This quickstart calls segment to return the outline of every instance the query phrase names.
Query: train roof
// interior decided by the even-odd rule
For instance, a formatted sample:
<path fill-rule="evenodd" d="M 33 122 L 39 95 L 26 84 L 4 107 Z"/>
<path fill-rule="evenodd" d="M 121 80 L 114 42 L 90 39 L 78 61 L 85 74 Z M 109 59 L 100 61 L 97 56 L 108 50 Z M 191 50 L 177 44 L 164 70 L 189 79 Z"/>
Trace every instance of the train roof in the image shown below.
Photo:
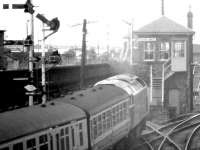
<path fill-rule="evenodd" d="M 0 143 L 1 143 L 23 136 L 28 135 L 37 131 L 46 129 L 52 127 L 58 126 L 73 120 L 78 119 L 85 117 L 85 112 L 78 108 L 70 104 L 59 102 L 49 102 L 45 104 L 45 107 L 39 106 L 33 106 L 25 108 L 15 110 L 6 112 L 0 114 Z"/>
<path fill-rule="evenodd" d="M 118 87 L 111 85 L 98 85 L 91 88 L 90 88 L 86 90 L 77 92 L 70 96 L 67 96 L 63 98 L 61 98 L 58 100 L 65 102 L 70 103 L 79 107 L 83 109 L 89 113 L 90 115 L 95 114 L 104 109 L 128 97 L 129 95 L 125 91 Z"/>
<path fill-rule="evenodd" d="M 119 75 L 113 76 L 111 77 L 96 83 L 95 85 L 99 85 L 108 84 L 114 85 L 121 88 L 127 92 L 128 94 L 133 95 L 131 94 L 136 94 L 138 92 L 142 89 L 146 87 L 146 83 L 143 80 L 136 76 L 131 74 L 121 74 Z"/>

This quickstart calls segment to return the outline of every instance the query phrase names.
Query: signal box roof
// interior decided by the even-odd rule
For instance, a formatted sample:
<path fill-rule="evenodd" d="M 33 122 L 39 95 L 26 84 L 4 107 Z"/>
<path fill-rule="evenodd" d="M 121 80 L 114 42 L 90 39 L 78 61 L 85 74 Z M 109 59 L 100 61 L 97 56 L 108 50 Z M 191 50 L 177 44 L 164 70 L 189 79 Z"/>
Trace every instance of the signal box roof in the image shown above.
<path fill-rule="evenodd" d="M 194 30 L 193 32 L 192 30 L 181 25 L 168 18 L 164 16 L 163 16 L 158 19 L 142 27 L 133 33 L 139 34 L 137 35 L 141 35 L 148 34 L 146 35 L 158 34 L 162 34 L 175 35 L 179 34 L 183 35 L 187 35 L 194 34 Z"/>

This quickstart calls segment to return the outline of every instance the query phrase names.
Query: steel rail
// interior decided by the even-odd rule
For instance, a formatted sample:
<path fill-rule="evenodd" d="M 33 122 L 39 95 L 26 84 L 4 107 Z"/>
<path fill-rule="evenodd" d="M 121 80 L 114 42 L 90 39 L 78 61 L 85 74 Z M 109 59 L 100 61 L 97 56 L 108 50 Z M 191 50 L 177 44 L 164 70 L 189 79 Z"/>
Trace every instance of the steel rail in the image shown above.
<path fill-rule="evenodd" d="M 154 150 L 154 149 L 150 143 L 145 139 L 143 137 L 143 139 L 147 145 L 150 149 L 150 150 Z"/>
<path fill-rule="evenodd" d="M 162 148 L 164 143 L 166 140 L 167 139 L 168 139 L 170 134 L 176 129 L 185 123 L 186 123 L 192 120 L 192 119 L 196 119 L 195 118 L 200 116 L 200 114 L 195 114 L 197 115 L 192 116 L 184 121 L 177 125 L 168 132 L 164 137 L 164 138 L 159 146 L 158 150 L 162 150 L 160 149 Z M 181 148 L 176 144 L 179 148 L 181 150 Z"/>
<path fill-rule="evenodd" d="M 160 127 L 156 129 L 159 130 L 161 133 L 164 130 L 166 130 L 166 128 L 170 128 L 172 126 L 177 125 L 173 128 L 175 128 L 171 134 L 174 134 L 180 131 L 185 129 L 190 128 L 193 126 L 195 126 L 199 124 L 200 122 L 194 123 L 180 128 L 176 130 L 176 126 L 180 125 L 183 121 L 186 122 L 191 119 L 196 118 L 194 115 L 196 115 L 198 118 L 198 114 L 196 113 L 191 113 L 182 115 L 175 119 L 171 119 L 171 121 L 176 121 L 174 122 L 166 121 L 169 123 L 165 125 L 163 125 Z M 141 138 L 146 142 L 139 144 L 141 145 L 137 145 L 136 148 L 138 148 L 147 144 L 147 143 L 151 145 L 151 143 L 152 143 L 162 138 L 163 138 L 163 133 L 162 135 L 157 132 L 149 126 L 150 130 L 151 129 L 153 130 L 148 132 L 148 133 L 141 135 L 145 137 Z M 173 142 L 172 143 L 174 146 L 175 144 L 177 149 L 177 146 L 180 148 L 172 139 Z M 153 136 L 156 138 L 151 139 L 150 136 L 151 136 Z M 145 136 L 148 136 L 149 136 L 146 140 Z M 154 134 L 159 134 L 157 135 L 152 135 Z M 148 140 L 148 138 L 150 138 L 150 140 Z M 167 141 L 171 143 L 171 141 Z M 171 139 L 170 136 L 169 138 Z M 188 118 L 189 117 L 191 118 Z"/>
<path fill-rule="evenodd" d="M 167 128 L 170 128 L 172 126 L 172 127 L 183 121 L 184 120 L 178 121 L 179 122 L 169 123 L 170 124 L 164 125 L 157 129 L 161 132 L 167 132 L 162 130 L 166 130 Z M 142 136 L 154 136 L 153 134 L 159 134 L 155 130 L 152 130 L 147 133 L 143 134 Z M 150 129 L 153 129 L 149 127 Z M 168 130 L 169 130 L 169 129 Z M 155 136 L 156 136 L 156 135 Z"/>
<path fill-rule="evenodd" d="M 185 150 L 189 150 L 192 140 L 192 139 L 197 131 L 198 131 L 199 128 L 200 130 L 200 125 L 198 125 L 192 132 L 189 137 L 186 144 L 185 149 Z"/>
<path fill-rule="evenodd" d="M 174 130 L 171 134 L 172 135 L 183 130 L 188 129 L 186 128 L 191 128 L 192 126 L 196 126 L 200 125 L 200 121 L 193 123 L 180 128 Z"/>
<path fill-rule="evenodd" d="M 157 129 L 162 132 L 164 130 L 166 130 L 166 128 L 170 128 L 172 125 L 172 127 L 184 121 L 185 120 L 187 119 L 185 117 L 188 117 L 195 114 L 193 113 L 188 114 L 190 115 L 186 114 L 188 115 L 182 115 L 176 119 L 174 119 L 170 120 L 175 122 L 173 122 L 167 121 L 168 124 L 162 125 Z M 148 136 L 150 134 L 156 133 L 153 129 L 152 131 L 148 131 L 150 132 L 144 134 L 144 136 Z M 181 118 L 185 118 L 185 119 L 180 120 Z M 176 120 L 178 121 L 173 121 Z"/>
<path fill-rule="evenodd" d="M 181 150 L 181 149 L 168 135 L 167 137 L 168 133 L 166 134 L 164 134 L 157 129 L 152 126 L 149 126 L 147 123 L 147 125 L 157 132 L 159 134 L 164 137 L 163 140 L 166 139 L 164 138 L 168 139 L 168 141 L 172 144 L 179 150 Z M 159 146 L 158 150 L 160 148 L 160 144 Z M 163 141 L 160 143 L 162 144 Z"/>
<path fill-rule="evenodd" d="M 163 123 L 166 123 L 171 122 L 169 123 L 179 120 L 183 120 L 188 119 L 187 118 L 197 114 L 199 113 L 194 112 L 192 113 L 182 114 L 177 117 L 173 119 L 171 119 Z M 184 118 L 185 118 L 186 119 L 184 119 Z"/>
<path fill-rule="evenodd" d="M 147 146 L 150 150 L 154 150 L 154 149 L 150 143 L 150 142 L 145 139 L 146 138 L 142 138 L 140 139 L 144 142 L 136 146 L 131 148 L 132 150 L 132 148 L 135 149 L 144 148 L 142 147 Z"/>

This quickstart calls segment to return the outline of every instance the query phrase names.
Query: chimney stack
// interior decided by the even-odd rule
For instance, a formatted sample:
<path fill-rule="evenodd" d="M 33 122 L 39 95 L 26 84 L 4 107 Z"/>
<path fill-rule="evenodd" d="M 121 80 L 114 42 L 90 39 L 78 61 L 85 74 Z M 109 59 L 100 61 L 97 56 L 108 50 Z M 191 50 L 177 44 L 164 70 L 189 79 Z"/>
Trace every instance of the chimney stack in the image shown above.
<path fill-rule="evenodd" d="M 187 14 L 187 27 L 191 29 L 193 28 L 193 13 L 191 11 L 191 6 L 189 6 L 189 12 Z"/>

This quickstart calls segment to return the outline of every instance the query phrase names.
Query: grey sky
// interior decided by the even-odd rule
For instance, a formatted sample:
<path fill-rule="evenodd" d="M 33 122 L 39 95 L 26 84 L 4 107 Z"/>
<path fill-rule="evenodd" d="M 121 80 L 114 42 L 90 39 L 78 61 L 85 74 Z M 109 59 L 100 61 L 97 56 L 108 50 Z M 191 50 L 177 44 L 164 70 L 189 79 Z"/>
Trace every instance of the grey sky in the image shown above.
<path fill-rule="evenodd" d="M 82 23 L 83 19 L 85 18 L 90 21 L 98 21 L 97 23 L 88 25 L 88 44 L 96 46 L 97 44 L 104 45 L 108 43 L 112 46 L 116 45 L 121 46 L 123 45 L 122 39 L 128 32 L 128 25 L 127 25 L 121 21 L 124 20 L 130 21 L 133 17 L 134 21 L 134 29 L 137 29 L 142 26 L 160 17 L 161 15 L 161 0 L 56 0 L 32 0 L 34 5 L 40 6 L 36 8 L 37 12 L 44 14 L 50 19 L 58 17 L 61 23 L 60 29 L 56 34 L 49 38 L 46 42 L 49 43 L 67 45 L 81 44 L 82 26 L 78 27 L 70 28 L 69 25 L 77 24 L 78 23 Z M 200 9 L 199 0 L 165 0 L 165 15 L 169 18 L 185 26 L 186 26 L 187 22 L 186 17 L 189 9 L 189 5 L 191 5 L 194 18 L 194 30 L 196 33 L 194 39 L 194 43 L 199 43 L 200 39 Z M 24 3 L 26 0 L 1 0 L 0 19 L 2 20 L 0 26 L 5 28 L 7 30 L 6 35 L 8 39 L 21 39 L 25 38 L 26 32 L 26 21 L 30 18 L 28 14 L 23 13 L 23 10 L 2 10 L 2 3 Z M 35 18 L 35 41 L 41 38 L 41 23 Z"/>

